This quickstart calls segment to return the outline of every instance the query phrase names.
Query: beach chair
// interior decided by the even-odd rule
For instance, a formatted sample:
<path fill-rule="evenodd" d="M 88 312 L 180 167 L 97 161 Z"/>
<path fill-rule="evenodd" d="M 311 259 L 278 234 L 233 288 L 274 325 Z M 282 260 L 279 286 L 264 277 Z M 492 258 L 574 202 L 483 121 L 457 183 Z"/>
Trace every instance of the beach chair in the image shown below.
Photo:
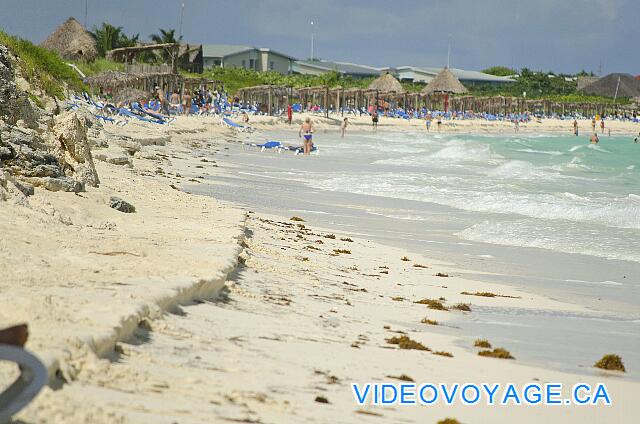
<path fill-rule="evenodd" d="M 20 369 L 20 374 L 17 379 L 0 394 L 0 423 L 8 423 L 13 415 L 17 413 L 31 402 L 48 381 L 48 374 L 47 370 L 41 361 L 32 354 L 22 348 L 21 344 L 26 340 L 26 326 L 18 326 L 4 330 L 9 332 L 16 331 L 23 331 L 25 335 L 23 341 L 6 341 L 13 344 L 4 344 L 0 343 L 0 361 L 8 361 L 16 363 Z"/>
<path fill-rule="evenodd" d="M 229 128 L 235 129 L 235 130 L 243 132 L 250 132 L 254 129 L 248 126 L 238 124 L 234 122 L 230 119 L 226 117 L 223 117 L 222 120 L 223 125 L 227 126 Z"/>
<path fill-rule="evenodd" d="M 268 141 L 264 143 L 245 143 L 245 146 L 259 148 L 261 152 L 262 152 L 268 149 L 270 150 L 272 149 L 280 153 L 287 148 L 280 142 L 278 141 Z"/>

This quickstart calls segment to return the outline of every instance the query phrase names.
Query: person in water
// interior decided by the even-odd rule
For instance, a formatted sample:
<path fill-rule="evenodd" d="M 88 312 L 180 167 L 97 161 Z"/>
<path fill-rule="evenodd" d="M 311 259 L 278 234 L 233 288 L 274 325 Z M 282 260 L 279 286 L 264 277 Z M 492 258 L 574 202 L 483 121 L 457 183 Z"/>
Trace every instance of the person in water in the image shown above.
<path fill-rule="evenodd" d="M 348 125 L 348 119 L 346 116 L 343 120 L 343 121 L 340 126 L 341 132 L 341 137 L 344 138 L 345 136 L 346 129 Z"/>
<path fill-rule="evenodd" d="M 427 133 L 428 132 L 430 132 L 430 129 L 432 118 L 430 114 L 427 114 L 425 118 L 426 124 Z"/>
<path fill-rule="evenodd" d="M 305 155 L 309 155 L 313 147 L 313 143 L 312 139 L 313 135 L 313 125 L 310 118 L 308 116 L 304 121 L 300 128 L 299 133 L 299 137 L 303 137 L 304 145 L 303 150 Z"/>
<path fill-rule="evenodd" d="M 598 144 L 599 140 L 598 136 L 596 132 L 594 132 L 593 135 L 590 140 L 591 144 Z"/>
<path fill-rule="evenodd" d="M 578 136 L 579 131 L 578 130 L 578 123 L 576 119 L 574 119 L 573 123 L 574 135 L 577 136 Z"/>
<path fill-rule="evenodd" d="M 638 144 L 640 140 L 640 131 L 638 135 L 638 136 L 634 138 L 634 144 Z"/>
<path fill-rule="evenodd" d="M 378 124 L 378 120 L 379 120 L 377 111 L 373 111 L 372 116 L 371 114 L 372 120 L 372 125 L 374 130 L 377 129 Z"/>

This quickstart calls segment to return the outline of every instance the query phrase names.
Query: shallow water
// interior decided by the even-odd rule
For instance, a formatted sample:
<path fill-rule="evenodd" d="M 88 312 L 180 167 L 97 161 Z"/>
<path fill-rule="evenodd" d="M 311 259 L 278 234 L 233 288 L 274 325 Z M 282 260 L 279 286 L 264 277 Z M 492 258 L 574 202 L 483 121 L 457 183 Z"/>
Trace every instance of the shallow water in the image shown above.
<path fill-rule="evenodd" d="M 480 309 L 458 323 L 461 340 L 482 333 L 518 352 L 518 359 L 579 372 L 596 360 L 594 353 L 608 347 L 623 355 L 631 378 L 640 378 L 640 147 L 624 137 L 603 137 L 600 145 L 591 146 L 585 137 L 533 135 L 482 136 L 405 133 L 350 134 L 344 139 L 330 133 L 315 135 L 321 154 L 310 158 L 235 148 L 217 161 L 233 171 L 207 185 L 193 186 L 188 190 L 242 203 L 255 210 L 283 215 L 298 214 L 315 224 L 413 250 L 434 258 L 446 260 L 468 271 L 462 275 L 472 279 L 502 283 L 592 308 L 593 315 L 539 314 L 521 310 L 508 312 L 491 308 Z M 262 142 L 267 138 L 295 144 L 298 136 L 290 132 L 253 133 L 249 141 Z"/>

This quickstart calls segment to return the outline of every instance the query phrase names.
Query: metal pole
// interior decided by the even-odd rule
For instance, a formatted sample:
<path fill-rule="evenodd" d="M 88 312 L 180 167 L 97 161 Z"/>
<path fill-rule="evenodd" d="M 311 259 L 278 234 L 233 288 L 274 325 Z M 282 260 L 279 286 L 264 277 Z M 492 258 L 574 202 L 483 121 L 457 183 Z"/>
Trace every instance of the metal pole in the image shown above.
<path fill-rule="evenodd" d="M 179 25 L 179 34 L 178 41 L 180 41 L 182 37 L 183 19 L 184 10 L 185 6 L 185 3 L 182 3 L 181 6 L 181 11 Z"/>
<path fill-rule="evenodd" d="M 314 22 L 312 21 L 310 22 L 311 26 L 311 39 L 310 56 L 310 60 L 313 61 L 314 55 L 314 35 L 313 28 Z"/>

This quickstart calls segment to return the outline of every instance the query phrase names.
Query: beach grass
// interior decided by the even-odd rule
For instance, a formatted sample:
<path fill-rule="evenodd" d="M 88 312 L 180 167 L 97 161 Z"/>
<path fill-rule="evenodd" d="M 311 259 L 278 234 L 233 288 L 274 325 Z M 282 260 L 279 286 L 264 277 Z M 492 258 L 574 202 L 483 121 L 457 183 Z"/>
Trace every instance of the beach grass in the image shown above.
<path fill-rule="evenodd" d="M 56 53 L 33 44 L 29 41 L 8 34 L 0 29 L 0 44 L 7 46 L 11 52 L 19 57 L 19 65 L 22 76 L 31 84 L 43 90 L 47 95 L 62 100 L 65 96 L 65 85 L 71 89 L 77 91 L 82 91 L 86 88 L 78 74 L 59 57 Z"/>
<path fill-rule="evenodd" d="M 451 352 L 441 351 L 436 351 L 432 353 L 435 355 L 437 355 L 447 357 L 453 357 L 453 354 L 449 353 Z"/>

